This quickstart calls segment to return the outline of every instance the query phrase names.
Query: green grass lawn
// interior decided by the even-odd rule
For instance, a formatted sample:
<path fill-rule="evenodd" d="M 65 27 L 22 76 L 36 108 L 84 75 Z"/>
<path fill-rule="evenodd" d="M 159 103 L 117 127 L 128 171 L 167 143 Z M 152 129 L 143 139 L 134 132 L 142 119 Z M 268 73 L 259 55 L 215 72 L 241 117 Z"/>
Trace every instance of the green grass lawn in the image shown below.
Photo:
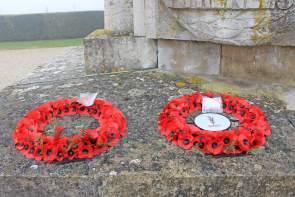
<path fill-rule="evenodd" d="M 23 49 L 42 48 L 48 48 L 63 47 L 74 46 L 78 46 L 82 45 L 83 39 L 84 38 L 74 38 L 76 39 L 71 39 L 53 40 L 49 40 L 31 41 L 27 41 L 9 42 L 0 42 L 0 50 L 7 49 Z"/>

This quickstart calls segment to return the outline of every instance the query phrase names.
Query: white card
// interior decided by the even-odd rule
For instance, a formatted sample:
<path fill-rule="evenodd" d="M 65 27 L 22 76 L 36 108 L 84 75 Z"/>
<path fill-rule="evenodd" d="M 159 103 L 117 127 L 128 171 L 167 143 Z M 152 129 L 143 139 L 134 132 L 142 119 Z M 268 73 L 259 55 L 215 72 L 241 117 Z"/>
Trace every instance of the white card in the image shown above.
<path fill-rule="evenodd" d="M 99 93 L 80 93 L 80 96 L 78 100 L 79 103 L 87 107 L 91 106 L 93 105 L 98 94 Z"/>
<path fill-rule="evenodd" d="M 230 120 L 226 117 L 220 114 L 212 113 L 203 113 L 205 114 L 201 114 L 195 118 L 195 124 L 200 128 L 204 130 L 211 131 L 222 131 L 228 129 L 231 125 L 231 124 Z"/>
<path fill-rule="evenodd" d="M 204 96 L 203 95 L 202 102 L 202 113 L 223 113 L 223 105 L 222 98 L 220 97 L 216 97 L 212 98 Z"/>

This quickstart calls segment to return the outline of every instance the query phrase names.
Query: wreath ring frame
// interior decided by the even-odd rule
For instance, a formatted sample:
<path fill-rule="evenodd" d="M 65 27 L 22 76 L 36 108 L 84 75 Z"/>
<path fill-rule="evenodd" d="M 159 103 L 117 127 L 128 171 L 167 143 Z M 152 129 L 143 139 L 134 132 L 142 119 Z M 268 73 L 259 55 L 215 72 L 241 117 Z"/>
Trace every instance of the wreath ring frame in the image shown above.
<path fill-rule="evenodd" d="M 202 93 L 193 93 L 195 94 L 185 95 L 171 100 L 163 109 L 160 113 L 158 121 L 158 127 L 161 134 L 166 137 L 168 141 L 186 150 L 192 150 L 194 146 L 200 151 L 206 154 L 217 155 L 224 154 L 228 155 L 241 154 L 264 145 L 266 137 L 271 136 L 271 131 L 270 126 L 264 114 L 260 108 L 251 104 L 246 100 L 242 98 L 236 97 L 226 94 Z M 225 113 L 230 115 L 239 120 L 239 126 L 219 132 L 215 132 L 203 130 L 195 125 L 187 123 L 188 116 L 194 113 L 201 111 L 202 107 L 202 96 L 212 97 L 221 96 L 223 103 L 223 109 Z"/>
<path fill-rule="evenodd" d="M 12 135 L 16 149 L 20 151 L 25 157 L 39 161 L 51 162 L 67 160 L 92 158 L 114 146 L 123 138 L 126 132 L 127 122 L 122 112 L 111 104 L 110 102 L 97 98 L 92 106 L 87 107 L 79 103 L 76 98 L 72 99 L 63 99 L 55 101 L 50 101 L 39 106 L 26 114 L 18 123 Z M 46 127 L 50 122 L 59 117 L 78 115 L 93 117 L 99 124 L 99 127 L 94 129 L 82 129 L 80 133 L 67 137 L 63 137 L 62 134 L 64 128 L 60 126 L 55 127 L 55 134 L 52 136 L 46 135 L 44 131 Z"/>

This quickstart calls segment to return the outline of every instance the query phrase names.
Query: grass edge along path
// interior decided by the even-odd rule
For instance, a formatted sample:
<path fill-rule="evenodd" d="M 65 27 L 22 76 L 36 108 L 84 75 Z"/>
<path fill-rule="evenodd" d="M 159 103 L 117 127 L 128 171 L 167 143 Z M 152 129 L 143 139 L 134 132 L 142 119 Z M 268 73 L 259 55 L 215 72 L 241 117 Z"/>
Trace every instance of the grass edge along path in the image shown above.
<path fill-rule="evenodd" d="M 6 50 L 21 49 L 25 49 L 44 48 L 51 48 L 62 47 L 77 46 L 81 46 L 83 42 L 83 38 L 76 38 L 72 39 L 68 39 L 52 40 L 46 40 L 28 41 L 24 41 L 0 42 L 0 50 Z"/>

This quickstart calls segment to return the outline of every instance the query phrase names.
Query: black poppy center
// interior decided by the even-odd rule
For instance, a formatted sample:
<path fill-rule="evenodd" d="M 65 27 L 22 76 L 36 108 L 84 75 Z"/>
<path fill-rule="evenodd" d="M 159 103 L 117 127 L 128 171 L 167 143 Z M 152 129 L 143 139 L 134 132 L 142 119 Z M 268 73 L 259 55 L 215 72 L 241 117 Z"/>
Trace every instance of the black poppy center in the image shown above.
<path fill-rule="evenodd" d="M 183 142 L 184 145 L 187 145 L 191 142 L 190 141 L 189 139 L 185 139 Z"/>

